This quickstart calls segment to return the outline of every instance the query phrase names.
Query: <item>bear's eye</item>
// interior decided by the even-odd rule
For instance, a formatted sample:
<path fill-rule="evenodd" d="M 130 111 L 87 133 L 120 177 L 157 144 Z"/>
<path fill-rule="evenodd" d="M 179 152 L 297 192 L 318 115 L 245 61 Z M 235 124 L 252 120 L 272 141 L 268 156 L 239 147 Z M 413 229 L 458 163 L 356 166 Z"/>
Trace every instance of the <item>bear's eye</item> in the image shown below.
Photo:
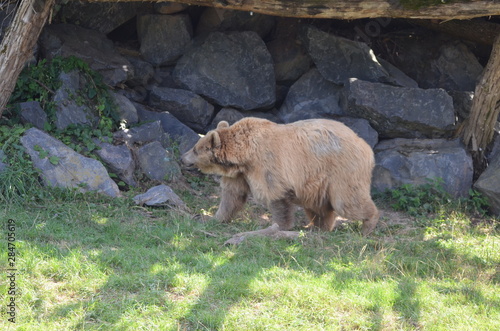
<path fill-rule="evenodd" d="M 194 156 L 195 154 L 197 156 L 198 155 L 198 151 L 195 149 L 193 149 Z"/>

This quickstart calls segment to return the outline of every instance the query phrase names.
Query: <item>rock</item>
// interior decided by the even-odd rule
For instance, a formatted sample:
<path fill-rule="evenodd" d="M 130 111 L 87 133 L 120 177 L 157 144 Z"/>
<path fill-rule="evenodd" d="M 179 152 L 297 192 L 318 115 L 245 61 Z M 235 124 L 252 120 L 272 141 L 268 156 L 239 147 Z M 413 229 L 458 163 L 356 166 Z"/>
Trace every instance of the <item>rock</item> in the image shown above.
<path fill-rule="evenodd" d="M 138 163 L 143 173 L 149 178 L 153 180 L 166 181 L 177 181 L 181 175 L 181 170 L 179 165 L 174 159 L 173 154 L 162 146 L 160 142 L 155 141 L 140 147 L 137 151 L 137 157 Z"/>
<path fill-rule="evenodd" d="M 131 151 L 124 145 L 118 145 L 116 146 L 108 143 L 102 142 L 95 138 L 95 142 L 101 149 L 94 151 L 100 158 L 109 168 L 112 171 L 122 180 L 128 185 L 133 187 L 138 186 L 134 178 L 135 164 Z"/>
<path fill-rule="evenodd" d="M 27 151 L 35 167 L 40 170 L 42 180 L 45 185 L 67 188 L 78 188 L 81 192 L 96 191 L 112 197 L 117 197 L 120 193 L 117 185 L 109 176 L 105 168 L 99 161 L 82 156 L 58 140 L 35 128 L 31 128 L 25 132 L 21 139 L 21 143 Z"/>
<path fill-rule="evenodd" d="M 497 122 L 497 124 L 496 129 L 497 133 L 492 146 L 491 151 L 487 157 L 488 162 L 490 162 L 491 163 L 495 158 L 500 157 L 500 122 Z"/>
<path fill-rule="evenodd" d="M 174 71 L 174 76 L 189 90 L 206 97 L 223 107 L 234 107 L 239 109 L 248 110 L 260 108 L 270 108 L 275 102 L 275 90 L 276 86 L 272 59 L 264 43 L 255 32 L 239 32 L 227 33 L 213 32 L 202 42 L 190 48 L 178 62 Z"/>
<path fill-rule="evenodd" d="M 476 58 L 464 43 L 455 40 L 444 34 L 437 34 L 431 31 L 420 31 L 415 38 L 398 38 L 398 56 L 393 57 L 395 66 L 404 72 L 410 77 L 418 82 L 419 87 L 424 88 L 442 88 L 446 90 L 475 91 L 475 83 L 482 70 L 481 66 Z"/>
<path fill-rule="evenodd" d="M 5 163 L 7 158 L 3 150 L 0 150 L 0 173 L 7 169 L 8 165 L 9 164 Z"/>
<path fill-rule="evenodd" d="M 127 124 L 134 124 L 138 122 L 138 118 L 137 111 L 133 103 L 126 97 L 120 94 L 116 93 L 110 92 L 110 94 L 117 107 L 118 118 L 121 122 L 125 122 Z"/>
<path fill-rule="evenodd" d="M 328 117 L 335 115 L 343 115 L 344 112 L 340 105 L 340 95 L 341 87 L 324 79 L 317 69 L 314 68 L 304 75 L 293 85 L 292 85 L 278 114 L 279 118 L 285 123 L 293 122 L 304 119 Z"/>
<path fill-rule="evenodd" d="M 378 142 L 378 135 L 377 131 L 372 128 L 369 123 L 366 119 L 355 118 L 349 117 L 338 117 L 334 119 L 343 123 L 354 131 L 360 137 L 364 139 L 373 149 Z"/>
<path fill-rule="evenodd" d="M 241 111 L 231 108 L 222 108 L 217 114 L 208 128 L 207 131 L 215 129 L 220 121 L 227 121 L 231 125 L 237 121 L 245 117 L 252 117 L 263 118 L 271 121 L 277 123 L 281 122 L 277 116 L 272 112 L 265 112 L 245 111 Z"/>
<path fill-rule="evenodd" d="M 20 113 L 22 122 L 26 124 L 27 123 L 31 124 L 35 127 L 43 131 L 47 123 L 48 125 L 47 115 L 44 111 L 40 105 L 39 101 L 30 101 L 24 102 L 19 104 L 20 108 Z"/>
<path fill-rule="evenodd" d="M 128 146 L 132 146 L 136 144 L 142 145 L 149 142 L 156 141 L 160 142 L 164 148 L 170 147 L 170 138 L 168 134 L 164 132 L 160 120 L 152 122 L 143 124 L 142 125 L 119 131 L 115 132 L 113 136 L 114 139 L 121 142 L 125 142 Z"/>
<path fill-rule="evenodd" d="M 168 112 L 158 112 L 152 111 L 141 105 L 136 104 L 140 121 L 142 122 L 151 121 L 160 121 L 163 131 L 167 133 L 178 144 L 179 152 L 182 154 L 186 152 L 194 146 L 199 139 L 199 136 L 191 129 L 178 120 L 177 118 Z"/>
<path fill-rule="evenodd" d="M 472 184 L 473 174 L 472 158 L 458 140 L 432 139 L 391 139 L 379 143 L 375 148 L 376 164 L 373 175 L 373 187 L 379 191 L 395 188 L 404 184 L 422 185 L 428 183 L 428 179 L 443 178 L 443 187 L 447 192 L 456 197 L 467 197 Z"/>
<path fill-rule="evenodd" d="M 473 53 L 469 50 L 467 46 L 461 42 L 449 42 L 440 47 L 439 57 L 431 62 L 431 66 L 434 72 L 435 79 L 434 86 L 446 89 L 447 90 L 470 91 L 474 91 L 477 81 L 483 70 L 483 68 Z"/>
<path fill-rule="evenodd" d="M 85 105 L 78 102 L 78 91 L 82 88 L 78 71 L 73 71 L 66 73 L 61 71 L 59 78 L 62 83 L 61 87 L 56 91 L 53 100 L 55 104 L 56 112 L 56 126 L 58 130 L 63 130 L 71 124 L 77 124 L 92 125 L 98 121 L 97 117 L 93 114 L 92 110 Z"/>
<path fill-rule="evenodd" d="M 64 57 L 75 56 L 83 60 L 88 63 L 91 69 L 100 73 L 103 77 L 104 82 L 111 86 L 115 86 L 126 81 L 133 76 L 133 68 L 129 61 L 127 60 L 116 51 L 112 42 L 103 34 L 97 31 L 86 29 L 78 26 L 67 24 L 55 24 L 46 26 L 41 35 L 40 40 L 42 53 L 50 60 L 56 56 L 60 56 Z"/>
<path fill-rule="evenodd" d="M 487 197 L 492 212 L 500 217 L 500 155 L 497 155 L 490 163 L 484 172 L 480 176 L 474 185 L 474 188 Z"/>
<path fill-rule="evenodd" d="M 391 78 L 390 84 L 391 83 L 397 86 L 404 87 L 418 88 L 418 83 L 414 80 L 408 76 L 396 67 L 390 63 L 382 59 L 378 58 L 379 63 L 381 64 L 388 73 Z"/>
<path fill-rule="evenodd" d="M 184 52 L 191 40 L 192 34 L 192 28 L 189 16 L 184 14 L 176 15 L 143 15 L 138 17 L 137 22 L 137 29 L 140 45 L 140 50 L 145 60 L 156 66 L 164 65 L 174 63 Z"/>
<path fill-rule="evenodd" d="M 388 73 L 378 61 L 372 50 L 365 44 L 340 37 L 330 34 L 308 24 L 303 30 L 300 37 L 319 71 L 327 80 L 340 85 L 345 83 L 351 78 L 356 78 L 367 81 L 376 82 L 391 82 L 392 80 Z"/>
<path fill-rule="evenodd" d="M 169 112 L 182 122 L 194 130 L 202 133 L 210 123 L 214 114 L 214 107 L 200 96 L 190 91 L 179 89 L 153 87 L 150 94 L 149 105 L 154 108 Z"/>
<path fill-rule="evenodd" d="M 276 39 L 266 44 L 274 63 L 276 81 L 294 81 L 307 72 L 312 64 L 312 60 L 303 47 L 296 40 L 290 39 Z"/>
<path fill-rule="evenodd" d="M 204 10 L 197 25 L 196 34 L 198 36 L 203 36 L 216 31 L 222 32 L 227 31 L 253 31 L 263 38 L 273 29 L 275 22 L 275 17 L 251 12 L 233 10 L 229 10 L 210 7 Z"/>
<path fill-rule="evenodd" d="M 474 92 L 460 91 L 447 91 L 448 94 L 453 98 L 453 102 L 454 108 L 459 117 L 463 120 L 468 118 L 470 114 L 472 105 L 472 101 L 474 96 Z"/>
<path fill-rule="evenodd" d="M 64 17 L 65 22 L 77 25 L 106 34 L 111 32 L 134 17 L 146 7 L 145 3 L 128 2 L 106 3 L 95 3 L 69 2 L 60 8 L 60 13 L 61 17 Z"/>
<path fill-rule="evenodd" d="M 170 66 L 172 67 L 159 67 L 155 68 L 154 81 L 155 79 L 155 85 L 161 87 L 178 88 L 178 89 L 183 87 L 176 81 L 176 80 L 173 75 L 174 67 Z"/>
<path fill-rule="evenodd" d="M 395 138 L 399 137 L 410 138 L 435 138 L 451 136 L 456 121 L 452 98 L 443 89 L 426 89 L 395 87 L 384 84 L 367 82 L 351 78 L 349 84 L 345 87 L 342 102 L 344 110 L 352 116 L 367 119 L 380 136 L 386 138 Z"/>
<path fill-rule="evenodd" d="M 187 209 L 186 205 L 170 187 L 166 185 L 162 184 L 151 188 L 146 192 L 142 194 L 136 195 L 133 199 L 135 203 L 139 205 L 158 206 L 168 205 L 176 207 L 183 209 Z"/>
<path fill-rule="evenodd" d="M 131 87 L 143 86 L 147 86 L 148 84 L 153 78 L 155 74 L 155 70 L 152 64 L 134 56 L 126 56 L 125 58 L 130 62 L 133 67 L 133 73 L 127 82 L 127 85 Z"/>

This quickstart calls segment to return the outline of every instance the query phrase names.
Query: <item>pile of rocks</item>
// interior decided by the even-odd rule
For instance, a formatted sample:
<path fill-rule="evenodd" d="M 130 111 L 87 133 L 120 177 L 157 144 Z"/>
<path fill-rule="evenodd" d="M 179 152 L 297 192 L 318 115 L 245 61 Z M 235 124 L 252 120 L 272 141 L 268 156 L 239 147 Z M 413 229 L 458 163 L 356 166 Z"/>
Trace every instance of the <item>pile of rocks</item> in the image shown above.
<path fill-rule="evenodd" d="M 382 190 L 406 183 L 425 183 L 426 178 L 442 177 L 445 190 L 455 196 L 467 196 L 473 184 L 473 169 L 471 157 L 458 140 L 451 140 L 461 121 L 468 116 L 474 87 L 483 69 L 469 44 L 451 37 L 413 28 L 411 33 L 419 32 L 419 38 L 406 38 L 397 58 L 376 56 L 374 50 L 364 43 L 357 41 L 353 25 L 332 21 L 307 21 L 210 8 L 189 7 L 177 4 L 146 5 L 142 3 L 84 4 L 70 3 L 61 10 L 66 22 L 78 22 L 82 24 L 53 24 L 45 28 L 40 39 L 40 53 L 45 58 L 74 55 L 88 62 L 91 68 L 101 73 L 106 83 L 112 88 L 123 120 L 136 127 L 116 133 L 113 143 L 100 143 L 99 157 L 129 185 L 136 185 L 135 174 L 139 168 L 148 178 L 161 181 L 175 180 L 181 175 L 179 166 L 172 153 L 172 142 L 176 143 L 181 153 L 193 146 L 198 137 L 214 127 L 221 120 L 233 122 L 246 116 L 256 116 L 283 123 L 310 118 L 330 118 L 345 122 L 375 149 L 377 163 L 373 180 L 374 189 Z M 62 127 L 71 123 L 92 123 L 93 117 L 68 100 L 72 89 L 78 89 L 78 77 L 61 77 L 63 85 L 54 98 L 63 105 L 58 107 L 57 126 Z M 500 211 L 500 185 L 485 187 L 487 183 L 500 182 L 500 156 L 492 159 L 490 167 L 475 185 L 490 197 L 496 211 Z M 42 111 L 26 111 L 26 120 L 41 129 L 44 121 Z M 26 133 L 25 141 L 42 138 L 40 130 L 32 129 Z M 117 193 L 117 189 L 97 188 L 105 192 Z M 21 105 L 28 108 L 38 105 Z"/>

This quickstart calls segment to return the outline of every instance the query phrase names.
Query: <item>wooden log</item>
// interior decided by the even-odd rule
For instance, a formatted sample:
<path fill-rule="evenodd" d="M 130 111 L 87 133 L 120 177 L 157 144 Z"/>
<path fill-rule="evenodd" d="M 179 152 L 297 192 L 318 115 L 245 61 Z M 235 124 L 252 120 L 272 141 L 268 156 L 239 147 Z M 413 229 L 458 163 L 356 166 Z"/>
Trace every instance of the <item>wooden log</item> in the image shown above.
<path fill-rule="evenodd" d="M 35 45 L 54 4 L 55 0 L 22 0 L 14 18 L 0 46 L 0 118 L 13 90 L 14 90 L 18 77 L 28 59 L 31 57 Z"/>
<path fill-rule="evenodd" d="M 476 17 L 500 15 L 500 1 L 482 0 L 459 0 L 453 1 L 431 0 L 174 0 L 173 2 L 220 8 L 246 11 L 278 16 L 309 18 L 324 18 L 347 19 L 374 18 L 381 17 L 404 18 L 447 19 L 467 19 Z M 109 2 L 109 0 L 87 0 L 91 2 Z M 139 0 L 119 0 L 123 1 L 141 1 Z"/>

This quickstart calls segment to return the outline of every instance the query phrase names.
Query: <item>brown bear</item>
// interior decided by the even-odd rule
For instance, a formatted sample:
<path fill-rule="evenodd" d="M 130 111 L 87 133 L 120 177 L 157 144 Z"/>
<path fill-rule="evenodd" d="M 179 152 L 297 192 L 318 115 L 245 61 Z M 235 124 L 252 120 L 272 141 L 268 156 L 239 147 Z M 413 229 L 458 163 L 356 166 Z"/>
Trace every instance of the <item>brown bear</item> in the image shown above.
<path fill-rule="evenodd" d="M 204 173 L 221 175 L 221 201 L 215 217 L 222 221 L 229 221 L 245 204 L 250 193 L 259 201 L 268 204 L 273 218 L 282 230 L 288 230 L 294 225 L 293 204 L 302 206 L 311 224 L 328 231 L 334 229 L 336 216 L 363 221 L 362 234 L 367 236 L 376 226 L 379 216 L 378 210 L 371 198 L 370 192 L 372 171 L 374 166 L 374 156 L 371 147 L 348 127 L 337 121 L 322 119 L 303 120 L 288 124 L 277 124 L 264 119 L 247 117 L 231 125 L 224 121 L 220 122 L 216 129 L 209 132 L 197 142 L 195 146 L 182 156 L 182 162 L 187 166 L 194 166 Z"/>

